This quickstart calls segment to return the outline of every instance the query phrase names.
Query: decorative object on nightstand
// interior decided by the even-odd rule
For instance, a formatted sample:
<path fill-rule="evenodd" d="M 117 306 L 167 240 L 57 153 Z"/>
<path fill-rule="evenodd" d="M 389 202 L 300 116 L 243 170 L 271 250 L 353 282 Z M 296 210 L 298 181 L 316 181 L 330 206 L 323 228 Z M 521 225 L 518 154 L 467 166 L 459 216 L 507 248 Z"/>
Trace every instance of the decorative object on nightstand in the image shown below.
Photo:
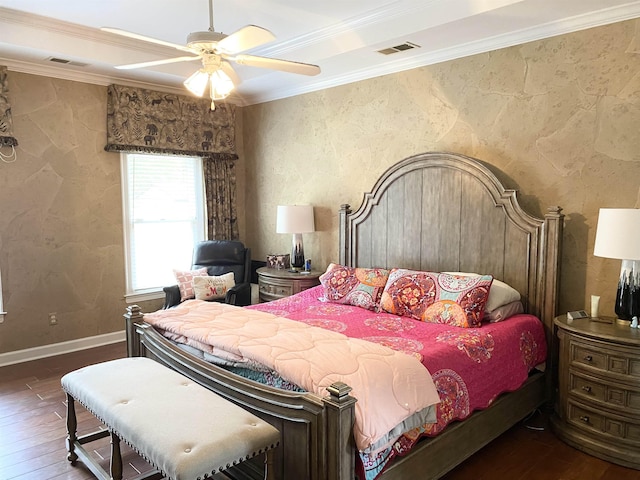
<path fill-rule="evenodd" d="M 601 208 L 599 212 L 594 251 L 595 256 L 622 260 L 620 275 L 616 294 L 615 311 L 618 319 L 631 322 L 631 327 L 638 327 L 638 318 L 640 314 L 640 209 L 625 209 Z"/>
<path fill-rule="evenodd" d="M 266 263 L 268 268 L 283 269 L 289 269 L 290 265 L 290 254 L 268 254 Z"/>
<path fill-rule="evenodd" d="M 309 233 L 314 231 L 314 219 L 313 206 L 309 205 L 291 205 L 287 206 L 277 206 L 276 232 L 293 234 L 292 240 L 291 267 L 291 272 L 299 272 L 304 267 L 305 263 L 302 234 Z"/>
<path fill-rule="evenodd" d="M 554 319 L 559 341 L 558 384 L 558 394 L 555 404 L 555 413 L 551 418 L 551 425 L 557 436 L 573 447 L 592 455 L 614 463 L 640 470 L 640 356 L 640 329 L 631 329 L 610 317 L 609 323 L 594 322 L 587 318 L 570 320 L 565 314 Z"/>
<path fill-rule="evenodd" d="M 324 272 L 319 271 L 299 272 L 291 272 L 286 270 L 261 267 L 256 270 L 258 276 L 259 302 L 265 302 L 280 299 L 297 293 L 320 284 L 319 276 Z"/>

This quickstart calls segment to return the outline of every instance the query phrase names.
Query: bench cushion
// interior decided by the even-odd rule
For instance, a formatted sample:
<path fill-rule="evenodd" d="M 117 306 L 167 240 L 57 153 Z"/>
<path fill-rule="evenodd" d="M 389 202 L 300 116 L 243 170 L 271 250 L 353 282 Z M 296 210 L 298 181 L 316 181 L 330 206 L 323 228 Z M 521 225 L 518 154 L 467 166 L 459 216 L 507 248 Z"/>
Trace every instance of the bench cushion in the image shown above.
<path fill-rule="evenodd" d="M 113 432 L 171 479 L 177 480 L 202 478 L 223 470 L 276 446 L 279 441 L 279 432 L 271 425 L 227 400 L 151 359 L 139 357 L 119 359 L 86 367 L 67 374 L 61 380 L 63 389 L 104 423 Z"/>

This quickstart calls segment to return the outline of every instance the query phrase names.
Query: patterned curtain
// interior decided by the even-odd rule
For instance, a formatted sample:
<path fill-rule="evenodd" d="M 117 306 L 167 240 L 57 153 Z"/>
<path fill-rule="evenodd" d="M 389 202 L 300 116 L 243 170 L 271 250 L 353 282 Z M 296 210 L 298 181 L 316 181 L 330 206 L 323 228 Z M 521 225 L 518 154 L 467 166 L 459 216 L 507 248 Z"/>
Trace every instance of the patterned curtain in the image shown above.
<path fill-rule="evenodd" d="M 203 164 L 208 221 L 208 239 L 236 240 L 239 236 L 237 223 L 235 161 L 238 157 L 235 150 L 235 105 L 217 102 L 215 111 L 210 110 L 210 100 L 110 84 L 108 91 L 107 120 L 107 144 L 104 150 L 130 152 L 198 156 L 203 157 Z"/>
<path fill-rule="evenodd" d="M 0 149 L 3 147 L 10 147 L 10 153 L 6 154 L 0 151 L 0 160 L 9 163 L 15 160 L 15 147 L 18 146 L 18 142 L 13 133 L 13 126 L 11 112 L 11 106 L 8 97 L 9 88 L 8 83 L 7 66 L 0 66 Z"/>
<path fill-rule="evenodd" d="M 207 234 L 209 240 L 237 240 L 239 236 L 237 219 L 235 162 L 213 159 L 203 159 L 204 179 L 205 183 L 208 223 Z"/>

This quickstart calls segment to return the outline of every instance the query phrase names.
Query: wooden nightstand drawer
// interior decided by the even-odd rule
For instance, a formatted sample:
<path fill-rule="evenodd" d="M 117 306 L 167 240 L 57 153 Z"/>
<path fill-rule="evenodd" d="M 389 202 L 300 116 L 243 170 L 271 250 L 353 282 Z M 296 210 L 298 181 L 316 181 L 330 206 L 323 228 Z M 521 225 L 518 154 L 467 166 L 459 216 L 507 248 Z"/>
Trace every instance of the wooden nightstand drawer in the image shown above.
<path fill-rule="evenodd" d="M 629 375 L 640 378 L 640 362 L 637 358 L 638 356 L 636 352 L 632 350 L 622 348 L 606 350 L 595 345 L 571 339 L 571 363 L 574 365 L 582 365 L 603 371 L 625 376 Z"/>
<path fill-rule="evenodd" d="M 588 399 L 602 402 L 606 402 L 606 394 L 607 386 L 600 382 L 594 379 L 577 374 L 572 370 L 570 368 L 569 375 L 569 394 L 576 396 L 583 397 Z"/>
<path fill-rule="evenodd" d="M 578 398 L 589 401 L 600 402 L 611 408 L 620 408 L 622 413 L 627 414 L 635 413 L 640 415 L 640 391 L 637 390 L 630 386 L 615 383 L 610 381 L 605 378 L 592 377 L 581 372 L 569 369 L 569 395 Z"/>
<path fill-rule="evenodd" d="M 608 370 L 607 365 L 607 355 L 603 352 L 589 345 L 589 346 L 576 342 L 571 342 L 571 360 L 572 364 L 585 365 L 605 372 Z"/>
<path fill-rule="evenodd" d="M 259 287 L 259 293 L 262 294 L 272 295 L 280 297 L 284 297 L 289 296 L 293 294 L 293 288 L 291 284 L 287 285 L 280 285 L 273 283 L 266 283 L 260 282 Z"/>
<path fill-rule="evenodd" d="M 640 447 L 640 425 L 622 417 L 598 411 L 577 403 L 569 402 L 567 411 L 568 415 L 568 422 L 578 428 L 599 435 L 605 434 L 614 438 L 618 441 L 622 441 Z"/>

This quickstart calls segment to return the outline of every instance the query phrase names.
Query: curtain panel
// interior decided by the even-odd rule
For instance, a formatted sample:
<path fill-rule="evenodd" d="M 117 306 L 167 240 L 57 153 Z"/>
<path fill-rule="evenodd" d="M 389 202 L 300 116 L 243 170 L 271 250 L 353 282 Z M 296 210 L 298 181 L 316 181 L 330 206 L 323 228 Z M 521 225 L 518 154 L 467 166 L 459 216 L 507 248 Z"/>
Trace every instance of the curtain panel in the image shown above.
<path fill-rule="evenodd" d="M 212 159 L 203 159 L 203 164 L 208 222 L 207 229 L 207 235 L 209 239 L 226 240 L 237 240 L 239 236 L 236 203 L 236 185 L 235 162 Z"/>
<path fill-rule="evenodd" d="M 18 142 L 13 133 L 13 126 L 11 112 L 11 106 L 8 97 L 9 90 L 7 68 L 6 66 L 0 66 L 0 147 L 14 147 L 18 145 Z"/>
<path fill-rule="evenodd" d="M 111 84 L 108 88 L 107 111 L 107 143 L 105 150 L 109 151 L 143 153 L 163 153 L 177 155 L 197 156 L 222 160 L 237 160 L 235 140 L 235 105 L 220 102 L 214 111 L 210 111 L 210 100 Z"/>

